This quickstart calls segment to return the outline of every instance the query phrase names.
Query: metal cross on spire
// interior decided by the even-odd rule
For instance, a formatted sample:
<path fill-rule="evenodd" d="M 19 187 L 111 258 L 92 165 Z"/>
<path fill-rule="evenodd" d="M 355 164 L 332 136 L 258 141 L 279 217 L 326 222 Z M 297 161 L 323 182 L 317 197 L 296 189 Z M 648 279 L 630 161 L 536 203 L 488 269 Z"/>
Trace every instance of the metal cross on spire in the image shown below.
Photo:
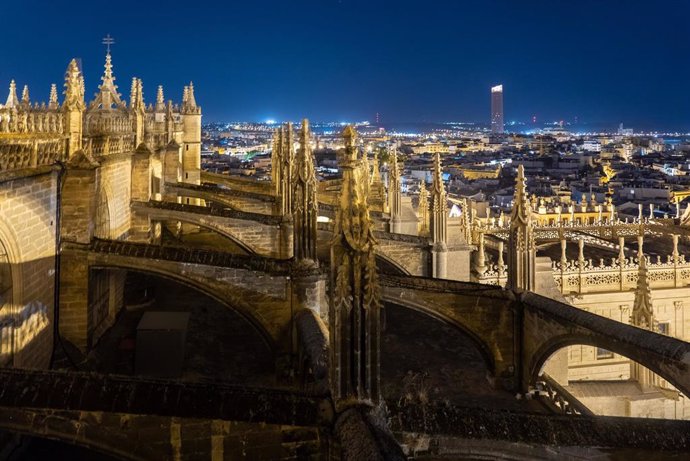
<path fill-rule="evenodd" d="M 102 43 L 102 44 L 106 45 L 107 53 L 108 54 L 110 54 L 110 46 L 115 43 L 114 37 L 113 39 L 110 35 L 111 34 L 107 34 L 106 37 L 103 38 Z"/>

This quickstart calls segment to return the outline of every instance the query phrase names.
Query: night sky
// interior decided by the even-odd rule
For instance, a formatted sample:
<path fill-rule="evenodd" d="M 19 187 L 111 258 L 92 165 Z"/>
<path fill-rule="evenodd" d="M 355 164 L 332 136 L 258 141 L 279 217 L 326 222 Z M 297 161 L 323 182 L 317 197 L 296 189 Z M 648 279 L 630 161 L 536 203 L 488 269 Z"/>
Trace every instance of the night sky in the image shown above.
<path fill-rule="evenodd" d="M 143 78 L 146 101 L 152 103 L 158 83 L 165 85 L 166 97 L 179 101 L 184 83 L 194 79 L 198 101 L 203 107 L 206 121 L 233 120 L 298 119 L 305 116 L 317 121 L 372 120 L 378 111 L 383 122 L 455 121 L 489 121 L 489 87 L 504 83 L 506 121 L 531 119 L 598 122 L 690 130 L 690 69 L 689 0 L 592 0 L 562 1 L 529 0 L 425 1 L 328 0 L 294 1 L 114 1 L 72 0 L 68 2 L 15 0 L 1 4 L 0 85 L 5 88 L 13 77 L 20 87 L 29 83 L 33 99 L 47 100 L 50 82 L 61 83 L 64 71 L 71 57 L 82 57 L 89 99 L 94 94 L 102 71 L 104 48 L 100 41 L 108 32 L 114 36 L 113 61 L 121 92 L 128 97 L 131 76 Z M 7 97 L 4 88 L 0 94 L 1 103 Z"/>

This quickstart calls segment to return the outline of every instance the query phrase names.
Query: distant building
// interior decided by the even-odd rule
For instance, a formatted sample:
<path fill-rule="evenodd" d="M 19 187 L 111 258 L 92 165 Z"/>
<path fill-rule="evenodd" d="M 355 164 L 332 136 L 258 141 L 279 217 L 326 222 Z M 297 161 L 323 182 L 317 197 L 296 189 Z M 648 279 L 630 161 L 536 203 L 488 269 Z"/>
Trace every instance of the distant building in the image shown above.
<path fill-rule="evenodd" d="M 491 131 L 495 134 L 500 134 L 504 133 L 504 122 L 503 99 L 503 85 L 498 85 L 491 88 Z"/>

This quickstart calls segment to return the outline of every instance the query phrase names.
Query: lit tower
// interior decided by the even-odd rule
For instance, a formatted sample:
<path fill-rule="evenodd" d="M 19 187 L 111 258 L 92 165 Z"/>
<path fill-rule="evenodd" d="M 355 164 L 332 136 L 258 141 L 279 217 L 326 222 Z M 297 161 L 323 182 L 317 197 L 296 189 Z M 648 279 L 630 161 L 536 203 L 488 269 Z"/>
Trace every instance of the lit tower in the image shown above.
<path fill-rule="evenodd" d="M 503 85 L 496 85 L 491 88 L 491 132 L 494 134 L 500 134 L 504 133 L 504 120 L 503 97 Z"/>

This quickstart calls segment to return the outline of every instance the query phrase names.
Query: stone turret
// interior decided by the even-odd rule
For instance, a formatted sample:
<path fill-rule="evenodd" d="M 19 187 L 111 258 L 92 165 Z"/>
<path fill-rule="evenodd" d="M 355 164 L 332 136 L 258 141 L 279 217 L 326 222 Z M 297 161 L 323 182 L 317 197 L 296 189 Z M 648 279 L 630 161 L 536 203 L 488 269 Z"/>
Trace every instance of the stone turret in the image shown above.
<path fill-rule="evenodd" d="M 440 154 L 437 152 L 434 159 L 434 168 L 432 180 L 432 187 L 430 193 L 431 200 L 430 211 L 430 233 L 432 248 L 432 276 L 436 278 L 447 278 L 447 258 L 448 254 L 447 225 L 447 197 L 443 181 Z"/>
<path fill-rule="evenodd" d="M 65 99 L 63 103 L 65 130 L 69 137 L 68 153 L 70 157 L 82 147 L 83 125 L 83 113 L 85 109 L 84 94 L 84 86 L 83 77 L 76 60 L 74 58 L 68 66 L 65 77 L 64 92 Z"/>
<path fill-rule="evenodd" d="M 195 184 L 200 184 L 200 175 L 201 169 L 200 165 L 201 151 L 201 109 L 196 103 L 193 84 L 191 81 L 189 86 L 184 88 L 183 103 L 180 111 L 183 125 L 182 142 L 183 158 L 182 167 L 183 171 L 182 176 L 184 182 Z"/>
<path fill-rule="evenodd" d="M 514 290 L 535 291 L 536 287 L 536 246 L 533 232 L 531 212 L 526 189 L 526 182 L 523 165 L 519 165 L 510 224 L 510 229 L 508 245 L 508 274 L 507 287 Z"/>

